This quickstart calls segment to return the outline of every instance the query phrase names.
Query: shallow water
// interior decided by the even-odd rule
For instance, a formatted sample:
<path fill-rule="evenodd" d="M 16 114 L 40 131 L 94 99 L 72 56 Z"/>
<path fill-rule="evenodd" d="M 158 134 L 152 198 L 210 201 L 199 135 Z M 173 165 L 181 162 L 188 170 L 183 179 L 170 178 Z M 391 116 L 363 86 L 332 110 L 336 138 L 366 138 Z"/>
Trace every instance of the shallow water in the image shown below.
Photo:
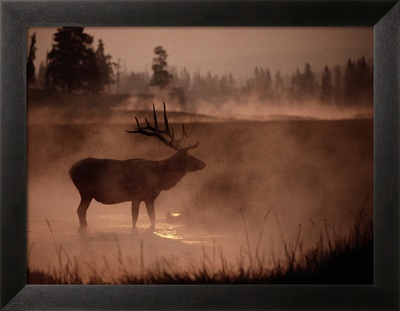
<path fill-rule="evenodd" d="M 69 262 L 90 274 L 112 275 L 128 271 L 140 273 L 145 269 L 154 269 L 160 264 L 185 269 L 201 264 L 206 258 L 218 265 L 221 258 L 233 264 L 237 263 L 240 256 L 254 255 L 257 250 L 266 257 L 266 264 L 272 264 L 272 258 L 285 258 L 284 243 L 292 247 L 299 234 L 303 252 L 314 245 L 328 229 L 331 235 L 337 234 L 346 235 L 354 213 L 366 199 L 365 208 L 371 218 L 373 213 L 373 120 L 348 120 L 344 121 L 296 121 L 189 123 L 187 128 L 194 140 L 200 140 L 200 146 L 190 153 L 208 164 L 204 170 L 188 174 L 172 189 L 162 192 L 155 202 L 156 228 L 148 231 L 149 221 L 145 207 L 141 206 L 136 232 L 132 228 L 129 202 L 108 206 L 92 201 L 87 217 L 89 227 L 85 233 L 80 232 L 76 211 L 80 198 L 68 175 L 68 170 L 74 162 L 86 157 L 122 159 L 137 157 L 152 159 L 164 159 L 172 154 L 167 147 L 141 137 L 125 134 L 129 124 L 53 124 L 37 123 L 28 126 L 28 231 L 29 267 L 47 270 L 61 267 Z M 271 209 L 268 219 L 264 218 Z"/>
<path fill-rule="evenodd" d="M 128 271 L 133 274 L 139 272 L 142 259 L 144 264 L 144 269 L 152 270 L 159 263 L 164 261 L 174 265 L 179 272 L 179 265 L 184 265 L 201 261 L 206 256 L 210 257 L 215 256 L 216 249 L 224 254 L 227 259 L 231 260 L 243 249 L 242 238 L 231 234 L 214 233 L 201 230 L 189 230 L 187 226 L 179 220 L 180 213 L 173 213 L 174 215 L 168 214 L 158 221 L 155 229 L 150 229 L 148 217 L 144 214 L 140 215 L 136 230 L 132 230 L 132 224 L 126 219 L 126 215 L 103 215 L 92 219 L 89 228 L 83 231 L 79 230 L 77 217 L 74 221 L 66 219 L 29 220 L 29 264 L 31 268 L 38 268 L 44 270 L 63 267 L 70 261 L 79 265 L 82 273 L 92 274 L 93 269 L 103 277 L 123 275 Z M 175 223 L 171 223 L 171 217 L 175 219 Z"/>

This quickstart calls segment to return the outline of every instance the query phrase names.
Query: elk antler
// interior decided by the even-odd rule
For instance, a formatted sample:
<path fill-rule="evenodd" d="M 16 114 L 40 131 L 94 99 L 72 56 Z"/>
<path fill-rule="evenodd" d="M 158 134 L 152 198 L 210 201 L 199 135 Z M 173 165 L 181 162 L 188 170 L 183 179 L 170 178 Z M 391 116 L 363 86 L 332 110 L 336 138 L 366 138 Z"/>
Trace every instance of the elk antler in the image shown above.
<path fill-rule="evenodd" d="M 178 151 L 187 151 L 198 147 L 199 142 L 197 141 L 192 145 L 185 147 L 181 147 L 180 142 L 187 136 L 184 124 L 182 124 L 182 134 L 180 138 L 176 140 L 173 128 L 169 126 L 166 110 L 166 106 L 164 101 L 163 105 L 164 107 L 164 121 L 165 129 L 160 131 L 158 123 L 154 103 L 153 106 L 153 110 L 154 126 L 151 125 L 145 117 L 146 127 L 141 127 L 137 117 L 135 117 L 136 122 L 137 126 L 134 131 L 130 131 L 126 130 L 126 132 L 131 133 L 139 133 L 148 136 L 152 136 L 156 137 L 168 146 Z"/>

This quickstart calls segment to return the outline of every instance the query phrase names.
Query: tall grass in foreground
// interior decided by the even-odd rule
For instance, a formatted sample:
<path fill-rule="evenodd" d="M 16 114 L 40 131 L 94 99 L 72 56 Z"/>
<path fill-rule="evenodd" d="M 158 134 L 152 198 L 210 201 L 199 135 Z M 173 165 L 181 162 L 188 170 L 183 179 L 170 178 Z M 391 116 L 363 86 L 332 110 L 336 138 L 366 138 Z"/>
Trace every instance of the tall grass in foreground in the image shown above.
<path fill-rule="evenodd" d="M 134 269 L 124 260 L 121 250 L 118 245 L 118 274 L 113 274 L 105 258 L 103 259 L 105 268 L 103 272 L 89 265 L 89 272 L 80 265 L 76 258 L 71 259 L 62 247 L 54 242 L 59 260 L 58 267 L 49 267 L 47 271 L 43 270 L 28 268 L 28 283 L 33 284 L 247 284 L 368 284 L 373 283 L 373 223 L 366 215 L 363 206 L 355 213 L 353 223 L 346 238 L 341 236 L 325 221 L 324 232 L 319 232 L 319 239 L 315 246 L 305 252 L 302 249 L 300 224 L 296 240 L 289 244 L 280 232 L 285 254 L 284 258 L 277 260 L 272 252 L 271 256 L 273 264 L 269 265 L 265 254 L 260 254 L 260 248 L 264 225 L 271 211 L 270 209 L 265 216 L 255 248 L 251 249 L 244 212 L 240 210 L 244 226 L 246 238 L 246 246 L 242 247 L 234 263 L 228 262 L 221 249 L 214 245 L 210 255 L 202 246 L 202 256 L 195 258 L 183 269 L 175 261 L 164 258 L 160 258 L 150 269 L 145 267 L 143 252 L 143 241 L 140 242 L 139 265 Z"/>
<path fill-rule="evenodd" d="M 342 237 L 333 230 L 329 230 L 330 226 L 325 219 L 325 232 L 321 233 L 318 241 L 315 246 L 304 253 L 296 247 L 289 248 L 287 243 L 284 242 L 286 261 L 275 263 L 274 268 L 269 276 L 268 283 L 287 283 L 338 284 L 369 284 L 373 283 L 373 224 L 366 214 L 364 209 L 362 208 L 357 211 L 347 237 Z"/>

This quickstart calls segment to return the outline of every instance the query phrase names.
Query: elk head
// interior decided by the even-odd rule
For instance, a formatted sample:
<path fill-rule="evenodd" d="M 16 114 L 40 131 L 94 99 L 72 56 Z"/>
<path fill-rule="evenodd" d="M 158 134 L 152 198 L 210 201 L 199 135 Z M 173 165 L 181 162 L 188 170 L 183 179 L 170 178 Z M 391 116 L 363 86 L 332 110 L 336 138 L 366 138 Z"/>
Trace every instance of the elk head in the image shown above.
<path fill-rule="evenodd" d="M 141 126 L 136 116 L 135 118 L 137 127 L 132 131 L 126 131 L 129 133 L 135 133 L 142 134 L 146 136 L 153 136 L 157 138 L 161 141 L 166 145 L 178 152 L 175 157 L 177 165 L 173 167 L 179 167 L 180 164 L 183 165 L 186 172 L 192 172 L 203 169 L 206 165 L 205 163 L 194 157 L 188 154 L 189 150 L 197 148 L 199 145 L 199 141 L 185 147 L 181 146 L 181 143 L 187 135 L 184 124 L 182 124 L 182 133 L 180 138 L 176 139 L 174 130 L 172 126 L 170 127 L 166 111 L 166 106 L 164 101 L 163 105 L 164 111 L 163 115 L 164 117 L 164 123 L 165 129 L 161 130 L 158 123 L 156 112 L 154 104 L 153 105 L 153 109 L 154 127 L 150 124 L 147 118 L 145 118 L 146 126 L 144 127 Z"/>

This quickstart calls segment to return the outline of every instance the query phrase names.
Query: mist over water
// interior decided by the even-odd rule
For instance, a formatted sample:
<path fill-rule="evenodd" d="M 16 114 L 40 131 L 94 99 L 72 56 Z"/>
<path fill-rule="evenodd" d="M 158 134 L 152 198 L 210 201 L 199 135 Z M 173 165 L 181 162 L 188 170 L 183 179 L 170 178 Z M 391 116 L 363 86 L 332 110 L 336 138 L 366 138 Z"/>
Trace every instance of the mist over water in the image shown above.
<path fill-rule="evenodd" d="M 68 174 L 70 167 L 78 160 L 89 157 L 117 159 L 140 158 L 159 160 L 172 156 L 175 152 L 154 138 L 125 133 L 135 126 L 134 115 L 142 122 L 144 117 L 152 119 L 149 102 L 138 104 L 139 98 L 131 97 L 111 109 L 100 107 L 87 108 L 28 105 L 28 231 L 29 267 L 41 268 L 56 267 L 60 264 L 56 245 L 62 245 L 64 260 L 76 260 L 88 274 L 95 272 L 100 274 L 121 273 L 121 257 L 126 269 L 140 272 L 142 268 L 153 268 L 164 258 L 174 265 L 187 269 L 206 254 L 220 253 L 233 264 L 241 251 L 248 251 L 247 235 L 252 252 L 257 245 L 262 231 L 260 249 L 267 259 L 284 257 L 283 241 L 294 241 L 301 229 L 300 239 L 304 250 L 314 245 L 324 231 L 326 226 L 345 236 L 352 220 L 352 213 L 363 205 L 371 218 L 373 211 L 373 128 L 372 111 L 351 109 L 319 108 L 311 103 L 300 108 L 289 105 L 267 108 L 249 100 L 249 104 L 224 103 L 216 107 L 205 103 L 198 106 L 197 110 L 179 111 L 167 103 L 170 121 L 176 132 L 180 131 L 180 123 L 184 123 L 188 134 L 185 143 L 189 144 L 199 140 L 200 146 L 189 153 L 208 164 L 204 170 L 186 174 L 174 188 L 162 192 L 155 202 L 156 226 L 154 230 L 147 229 L 150 224 L 144 204 L 141 204 L 137 233 L 132 231 L 131 202 L 112 205 L 104 205 L 93 200 L 87 214 L 88 228 L 85 234 L 80 233 L 77 212 L 80 197 Z M 163 102 L 155 100 L 156 108 L 161 114 Z M 148 111 L 136 109 L 147 106 Z"/>

